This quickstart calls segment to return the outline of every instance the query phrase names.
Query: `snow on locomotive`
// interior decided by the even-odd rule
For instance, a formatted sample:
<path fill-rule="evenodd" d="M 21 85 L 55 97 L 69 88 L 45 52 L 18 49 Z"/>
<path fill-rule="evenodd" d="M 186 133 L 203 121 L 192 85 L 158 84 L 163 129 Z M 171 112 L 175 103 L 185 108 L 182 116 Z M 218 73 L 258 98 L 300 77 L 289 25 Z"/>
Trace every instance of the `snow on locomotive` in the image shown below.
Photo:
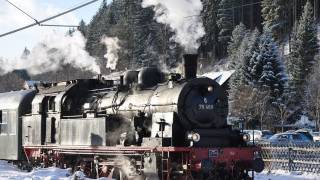
<path fill-rule="evenodd" d="M 185 76 L 183 79 L 180 74 L 166 74 L 155 68 L 144 68 L 139 71 L 128 71 L 117 80 L 93 79 L 68 81 L 42 85 L 30 90 L 4 93 L 0 94 L 0 159 L 12 160 L 18 162 L 27 162 L 33 166 L 42 165 L 47 166 L 54 165 L 64 168 L 71 167 L 75 170 L 81 170 L 89 177 L 109 177 L 117 179 L 208 179 L 212 178 L 237 179 L 248 179 L 248 171 L 253 170 L 259 172 L 265 167 L 259 155 L 260 151 L 258 147 L 247 145 L 248 136 L 232 129 L 227 123 L 228 103 L 226 87 L 220 85 L 212 79 L 201 77 L 197 79 L 197 55 L 184 55 Z"/>

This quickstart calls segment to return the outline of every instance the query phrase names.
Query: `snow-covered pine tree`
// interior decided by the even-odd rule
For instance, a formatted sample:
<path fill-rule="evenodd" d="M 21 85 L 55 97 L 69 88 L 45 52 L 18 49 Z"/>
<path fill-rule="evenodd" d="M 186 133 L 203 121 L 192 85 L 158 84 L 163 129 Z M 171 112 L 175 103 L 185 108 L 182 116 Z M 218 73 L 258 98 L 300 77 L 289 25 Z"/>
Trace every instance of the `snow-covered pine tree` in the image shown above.
<path fill-rule="evenodd" d="M 305 6 L 304 5 L 304 10 L 299 22 L 292 35 L 291 44 L 291 50 L 290 55 L 288 59 L 287 65 L 289 74 L 290 81 L 290 85 L 296 93 L 296 101 L 297 103 L 301 102 L 301 98 L 303 95 L 306 82 L 306 78 L 312 70 L 313 65 L 315 61 L 315 56 L 318 51 L 317 36 L 317 31 L 316 26 L 313 15 L 313 8 L 311 3 L 308 0 Z"/>
<path fill-rule="evenodd" d="M 254 83 L 254 74 L 252 74 L 252 60 L 254 59 L 253 57 L 257 56 L 258 46 L 260 34 L 260 31 L 257 29 L 255 29 L 251 34 L 249 39 L 245 41 L 244 42 L 248 41 L 247 42 L 247 43 L 243 45 L 241 45 L 239 52 L 243 51 L 243 53 L 241 53 L 241 57 L 243 66 L 243 72 L 244 80 L 246 84 L 253 85 Z"/>
<path fill-rule="evenodd" d="M 228 46 L 227 51 L 228 51 L 229 69 L 235 69 L 237 64 L 240 63 L 241 63 L 239 57 L 239 49 L 242 43 L 244 38 L 248 35 L 249 32 L 248 31 L 243 23 L 240 23 L 240 24 L 236 26 L 232 33 L 231 41 Z"/>
<path fill-rule="evenodd" d="M 290 22 L 289 16 L 290 8 L 291 1 L 281 0 L 262 0 L 261 4 L 262 8 L 261 12 L 264 21 L 263 22 L 264 27 L 270 29 L 272 33 L 272 35 L 275 41 L 280 42 L 281 42 L 289 29 L 289 20 Z"/>
<path fill-rule="evenodd" d="M 278 48 L 272 37 L 270 29 L 266 29 L 264 33 L 260 36 L 259 41 L 258 47 L 255 51 L 250 61 L 249 67 L 253 85 L 263 89 L 268 89 L 272 98 L 276 98 L 281 96 L 285 87 L 287 83 L 287 76 L 283 62 L 279 53 Z"/>
<path fill-rule="evenodd" d="M 260 37 L 260 51 L 262 58 L 263 66 L 261 76 L 258 82 L 260 86 L 265 86 L 271 90 L 271 94 L 272 96 L 277 97 L 281 96 L 287 83 L 288 77 L 287 79 L 287 74 L 285 69 L 284 62 L 279 53 L 278 47 L 277 46 L 272 37 L 271 32 L 267 31 Z"/>
<path fill-rule="evenodd" d="M 251 79 L 249 75 L 248 68 L 250 59 L 254 50 L 257 45 L 258 39 L 260 35 L 260 33 L 257 29 L 249 33 L 247 30 L 247 32 L 242 39 L 241 43 L 234 55 L 234 56 L 239 58 L 236 62 L 235 60 L 234 68 L 235 72 L 234 72 L 233 76 L 231 76 L 229 83 L 230 88 L 229 93 L 229 101 L 233 101 L 234 98 L 238 98 L 234 96 L 236 96 L 243 86 L 251 84 L 250 83 Z"/>
<path fill-rule="evenodd" d="M 217 23 L 219 30 L 219 34 L 218 39 L 220 43 L 221 48 L 220 50 L 222 54 L 222 56 L 226 55 L 226 49 L 229 41 L 230 41 L 234 24 L 233 19 L 234 11 L 233 7 L 235 2 L 235 0 L 221 0 L 219 4 L 218 14 L 217 15 L 218 19 Z"/>
<path fill-rule="evenodd" d="M 260 122 L 265 121 L 265 116 L 267 113 L 268 108 L 267 107 L 270 98 L 269 91 L 261 88 L 260 89 L 258 85 L 254 85 L 251 81 L 253 79 L 248 79 L 248 66 L 252 55 L 258 44 L 260 34 L 257 29 L 252 32 L 245 35 L 238 50 L 238 56 L 239 60 L 236 64 L 235 72 L 231 78 L 229 84 L 230 88 L 229 93 L 229 97 L 230 117 L 234 116 L 243 118 L 247 123 L 251 123 L 252 125 L 256 123 L 254 120 L 260 119 Z"/>

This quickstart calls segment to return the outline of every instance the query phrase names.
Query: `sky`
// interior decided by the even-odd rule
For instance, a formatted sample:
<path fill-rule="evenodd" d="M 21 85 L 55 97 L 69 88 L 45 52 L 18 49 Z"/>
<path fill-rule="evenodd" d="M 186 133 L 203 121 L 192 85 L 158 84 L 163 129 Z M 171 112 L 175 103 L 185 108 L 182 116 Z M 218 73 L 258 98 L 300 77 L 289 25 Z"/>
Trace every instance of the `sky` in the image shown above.
<path fill-rule="evenodd" d="M 34 26 L 34 27 L 0 38 L 0 57 L 9 59 L 11 58 L 20 57 L 25 47 L 31 50 L 33 46 L 43 38 L 50 35 L 53 31 L 64 33 L 68 30 L 68 28 L 52 27 L 44 27 Z M 13 3 L 36 19 L 41 20 L 64 11 L 89 1 L 90 0 L 19 0 L 9 0 Z M 1 34 L 35 22 L 32 19 L 22 13 L 9 4 L 6 0 L 0 0 L 0 34 Z M 99 8 L 103 0 L 99 0 L 99 1 L 53 20 L 45 23 L 48 24 L 78 25 L 79 21 L 82 19 L 88 24 Z"/>

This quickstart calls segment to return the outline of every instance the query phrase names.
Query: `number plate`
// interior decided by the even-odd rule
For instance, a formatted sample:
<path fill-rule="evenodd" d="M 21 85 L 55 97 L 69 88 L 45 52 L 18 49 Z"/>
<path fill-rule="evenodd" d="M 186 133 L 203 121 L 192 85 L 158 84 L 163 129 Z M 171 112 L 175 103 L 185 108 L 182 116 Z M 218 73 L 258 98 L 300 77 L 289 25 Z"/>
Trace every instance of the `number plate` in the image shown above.
<path fill-rule="evenodd" d="M 219 150 L 217 149 L 209 149 L 209 150 L 208 154 L 209 158 L 213 158 L 218 157 L 219 153 Z"/>

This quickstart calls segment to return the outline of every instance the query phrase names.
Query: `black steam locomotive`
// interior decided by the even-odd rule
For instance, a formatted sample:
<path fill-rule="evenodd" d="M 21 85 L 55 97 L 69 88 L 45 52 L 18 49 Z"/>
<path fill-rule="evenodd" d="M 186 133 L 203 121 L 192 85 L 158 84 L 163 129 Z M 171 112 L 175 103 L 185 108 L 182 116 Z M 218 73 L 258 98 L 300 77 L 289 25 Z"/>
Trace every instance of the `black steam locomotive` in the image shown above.
<path fill-rule="evenodd" d="M 0 94 L 0 159 L 12 160 L 18 162 L 26 162 L 30 165 L 42 165 L 47 166 L 54 165 L 64 168 L 71 167 L 75 170 L 83 171 L 89 177 L 108 177 L 118 179 L 199 179 L 247 179 L 249 170 L 262 171 L 263 163 L 259 155 L 259 147 L 247 146 L 248 135 L 232 129 L 227 123 L 228 107 L 228 101 L 226 87 L 220 85 L 212 79 L 202 77 L 197 79 L 197 55 L 185 55 L 185 76 L 183 79 L 180 74 L 166 74 L 155 68 L 144 68 L 139 71 L 128 71 L 116 79 L 105 79 L 101 77 L 95 79 L 77 80 L 39 85 L 30 90 L 11 92 Z"/>

